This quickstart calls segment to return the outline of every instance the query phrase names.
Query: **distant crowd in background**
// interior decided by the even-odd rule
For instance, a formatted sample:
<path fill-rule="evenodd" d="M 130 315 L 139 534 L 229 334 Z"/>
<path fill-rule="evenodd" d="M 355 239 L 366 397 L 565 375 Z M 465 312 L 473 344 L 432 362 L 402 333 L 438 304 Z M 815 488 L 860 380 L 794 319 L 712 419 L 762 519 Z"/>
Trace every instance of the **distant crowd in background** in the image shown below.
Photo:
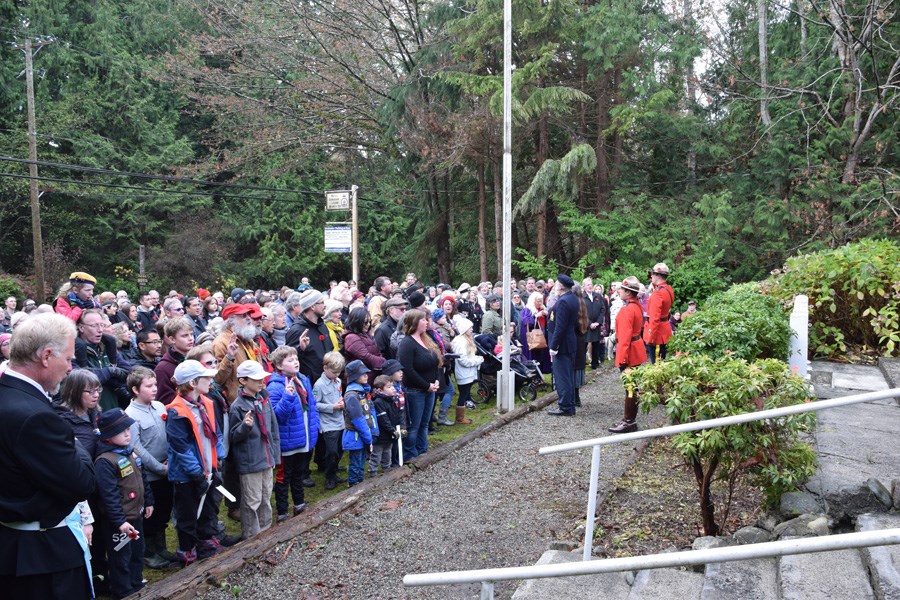
<path fill-rule="evenodd" d="M 648 274 L 648 288 L 632 276 L 611 284 L 608 291 L 588 278 L 577 284 L 564 273 L 548 281 L 530 277 L 513 283 L 508 293 L 500 283 L 422 285 L 411 272 L 401 282 L 378 276 L 366 291 L 352 281 L 330 281 L 325 292 L 312 287 L 305 276 L 297 288 L 254 290 L 169 292 L 145 291 L 132 298 L 124 291 L 97 291 L 94 276 L 73 272 L 51 305 L 7 297 L 0 321 L 0 397 L 24 380 L 52 398 L 51 408 L 66 427 L 78 456 L 93 466 L 93 486 L 66 515 L 80 533 L 91 581 L 115 597 L 123 597 L 143 587 L 142 569 L 188 565 L 306 510 L 304 489 L 317 485 L 310 475 L 313 462 L 324 475 L 324 487 L 353 486 L 429 451 L 429 433 L 440 427 L 473 423 L 465 414 L 491 393 L 504 344 L 503 313 L 509 313 L 511 349 L 522 376 L 516 387 L 534 391 L 551 372 L 560 398 L 553 415 L 575 415 L 588 364 L 594 370 L 610 358 L 620 370 L 665 358 L 666 343 L 677 326 L 697 310 L 692 301 L 683 312 L 673 311 L 676 296 L 667 282 L 668 267 L 659 262 Z M 41 519 L 22 507 L 23 494 L 41 494 L 40 481 L 20 492 L 0 492 L 0 554 L 10 535 L 26 536 Z M 72 337 L 71 364 L 54 366 L 38 356 L 48 344 L 59 357 L 68 334 Z M 623 422 L 609 430 L 617 433 L 636 430 L 636 394 L 628 391 Z M 241 536 L 227 536 L 219 516 L 223 501 L 229 517 L 241 524 Z M 178 540 L 175 552 L 167 550 L 165 531 L 173 522 Z M 39 373 L 56 388 L 26 374 Z M 1 581 L 11 565 L 0 565 Z M 346 452 L 349 466 L 340 466 Z"/>

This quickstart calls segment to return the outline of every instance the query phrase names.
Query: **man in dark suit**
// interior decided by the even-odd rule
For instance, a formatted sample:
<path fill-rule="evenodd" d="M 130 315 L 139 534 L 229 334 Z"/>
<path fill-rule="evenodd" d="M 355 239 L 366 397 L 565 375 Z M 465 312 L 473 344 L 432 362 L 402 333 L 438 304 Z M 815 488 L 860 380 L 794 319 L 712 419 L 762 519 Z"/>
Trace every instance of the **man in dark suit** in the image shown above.
<path fill-rule="evenodd" d="M 558 395 L 558 407 L 547 413 L 554 416 L 575 416 L 575 391 L 574 360 L 577 350 L 576 329 L 578 324 L 580 305 L 578 298 L 571 292 L 575 281 L 566 274 L 559 274 L 557 280 L 560 295 L 551 314 L 552 324 L 548 346 L 552 362 L 553 379 Z"/>
<path fill-rule="evenodd" d="M 49 396 L 56 393 L 71 367 L 74 356 L 75 325 L 61 314 L 43 314 L 28 319 L 17 330 L 11 341 L 9 369 L 0 377 L 0 404 L 3 408 L 3 417 L 0 421 L 0 527 L 0 587 L 3 597 L 20 599 L 57 598 L 71 600 L 92 598 L 86 562 L 86 543 L 76 508 L 78 502 L 87 498 L 94 488 L 94 473 L 91 460 L 86 451 L 76 443 L 71 429 L 51 407 Z"/>

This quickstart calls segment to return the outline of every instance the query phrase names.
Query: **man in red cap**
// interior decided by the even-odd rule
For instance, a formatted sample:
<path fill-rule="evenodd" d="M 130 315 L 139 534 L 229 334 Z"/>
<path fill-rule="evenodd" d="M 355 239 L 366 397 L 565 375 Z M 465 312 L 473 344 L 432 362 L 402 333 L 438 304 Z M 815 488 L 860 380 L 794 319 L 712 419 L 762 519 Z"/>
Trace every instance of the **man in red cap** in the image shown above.
<path fill-rule="evenodd" d="M 674 303 L 674 291 L 667 282 L 669 268 L 663 263 L 658 263 L 648 272 L 653 286 L 653 292 L 649 298 L 647 309 L 648 320 L 644 330 L 643 338 L 650 363 L 655 363 L 657 359 L 664 360 L 667 355 L 667 343 L 673 334 L 669 320 L 671 307 Z"/>
<path fill-rule="evenodd" d="M 257 304 L 247 304 L 233 303 L 226 306 L 222 312 L 222 317 L 226 322 L 226 326 L 213 343 L 213 351 L 219 363 L 219 372 L 226 371 L 229 375 L 223 386 L 223 392 L 230 405 L 237 397 L 239 385 L 236 374 L 236 366 L 247 360 L 254 360 L 263 364 L 260 348 L 256 340 L 258 336 L 257 324 L 262 318 L 262 312 Z"/>

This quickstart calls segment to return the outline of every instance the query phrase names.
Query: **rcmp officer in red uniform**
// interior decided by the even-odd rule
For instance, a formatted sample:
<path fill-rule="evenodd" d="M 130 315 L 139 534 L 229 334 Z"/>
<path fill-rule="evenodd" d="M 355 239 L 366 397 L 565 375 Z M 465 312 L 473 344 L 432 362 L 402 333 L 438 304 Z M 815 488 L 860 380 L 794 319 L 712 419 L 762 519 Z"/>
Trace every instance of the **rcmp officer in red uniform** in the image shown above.
<path fill-rule="evenodd" d="M 638 366 L 646 362 L 647 356 L 644 344 L 641 337 L 641 332 L 643 325 L 643 311 L 637 298 L 641 285 L 637 278 L 632 276 L 625 279 L 618 290 L 619 296 L 625 304 L 618 313 L 616 317 L 616 329 L 617 343 L 615 360 L 616 365 L 622 373 L 629 368 Z M 637 401 L 637 396 L 634 390 L 627 389 L 624 405 L 624 415 L 621 423 L 607 430 L 613 433 L 626 433 L 636 431 Z"/>
<path fill-rule="evenodd" d="M 674 292 L 671 286 L 666 281 L 669 274 L 669 268 L 663 263 L 657 263 L 648 274 L 654 287 L 654 291 L 650 296 L 647 310 L 648 320 L 644 329 L 643 337 L 650 363 L 655 363 L 657 359 L 664 360 L 667 355 L 667 343 L 673 334 L 669 320 L 671 308 L 674 303 Z"/>

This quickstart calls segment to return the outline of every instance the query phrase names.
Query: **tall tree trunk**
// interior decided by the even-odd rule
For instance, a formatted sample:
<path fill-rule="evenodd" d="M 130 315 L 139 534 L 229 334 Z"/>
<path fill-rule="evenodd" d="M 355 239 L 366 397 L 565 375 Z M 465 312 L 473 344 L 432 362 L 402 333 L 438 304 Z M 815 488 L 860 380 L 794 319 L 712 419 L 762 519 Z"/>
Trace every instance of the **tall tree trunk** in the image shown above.
<path fill-rule="evenodd" d="M 438 273 L 439 281 L 446 282 L 451 281 L 450 274 L 452 267 L 450 245 L 450 229 L 449 217 L 452 208 L 451 204 L 450 181 L 449 174 L 445 173 L 443 179 L 444 202 L 442 206 L 439 206 L 439 215 L 437 227 L 436 244 Z"/>
<path fill-rule="evenodd" d="M 772 123 L 769 112 L 768 99 L 769 92 L 768 87 L 768 60 L 767 37 L 767 13 L 766 0 L 757 0 L 759 61 L 761 90 L 760 111 L 762 122 L 765 128 L 767 135 L 771 136 L 770 128 Z"/>
<path fill-rule="evenodd" d="M 540 115 L 538 122 L 537 135 L 537 140 L 536 171 L 540 169 L 548 157 L 549 151 L 549 144 L 548 121 L 546 111 Z M 546 249 L 547 209 L 549 198 L 545 199 L 541 209 L 538 213 L 537 228 L 537 257 L 544 256 Z M 543 81 L 539 85 L 544 86 Z"/>
<path fill-rule="evenodd" d="M 480 156 L 477 161 L 478 183 L 478 243 L 480 274 L 481 280 L 485 280 L 488 276 L 487 249 L 487 243 L 485 227 L 486 223 L 486 201 L 485 164 L 484 157 Z"/>
<path fill-rule="evenodd" d="M 596 123 L 597 129 L 595 143 L 595 150 L 597 161 L 595 177 L 597 192 L 597 206 L 598 212 L 606 212 L 608 204 L 609 180 L 609 173 L 606 136 L 604 132 L 609 123 L 608 74 L 605 73 L 598 81 L 595 90 Z"/>
<path fill-rule="evenodd" d="M 686 64 L 684 77 L 685 93 L 684 109 L 687 116 L 693 113 L 694 104 L 696 100 L 696 82 L 693 57 Z M 683 19 L 684 35 L 690 36 L 694 36 L 694 22 L 692 10 L 692 0 L 683 0 Z M 696 179 L 696 159 L 697 157 L 695 145 L 691 143 L 687 153 L 686 164 L 689 182 L 688 185 L 692 185 Z"/>
<path fill-rule="evenodd" d="M 800 0 L 797 4 L 797 9 L 796 9 L 800 16 L 800 50 L 801 58 L 805 59 L 807 48 L 808 33 L 806 16 L 808 8 L 808 0 Z"/>

